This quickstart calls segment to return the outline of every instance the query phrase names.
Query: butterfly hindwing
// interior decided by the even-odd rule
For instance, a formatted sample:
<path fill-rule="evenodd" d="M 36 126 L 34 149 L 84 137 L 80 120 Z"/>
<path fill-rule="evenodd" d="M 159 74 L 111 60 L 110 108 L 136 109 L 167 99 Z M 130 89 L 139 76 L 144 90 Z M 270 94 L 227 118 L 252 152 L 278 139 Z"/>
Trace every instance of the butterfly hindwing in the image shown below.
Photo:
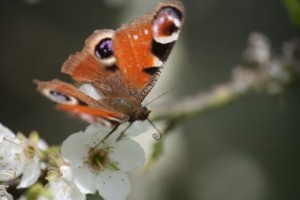
<path fill-rule="evenodd" d="M 128 116 L 121 113 L 116 112 L 110 108 L 105 105 L 100 98 L 102 97 L 100 95 L 98 100 L 94 94 L 92 97 L 85 93 L 81 91 L 73 85 L 55 79 L 47 82 L 41 81 L 35 81 L 38 85 L 37 90 L 42 94 L 51 100 L 57 103 L 57 108 L 66 112 L 70 114 L 78 117 L 87 122 L 92 123 L 98 122 L 104 125 L 118 124 L 123 122 L 128 121 Z"/>

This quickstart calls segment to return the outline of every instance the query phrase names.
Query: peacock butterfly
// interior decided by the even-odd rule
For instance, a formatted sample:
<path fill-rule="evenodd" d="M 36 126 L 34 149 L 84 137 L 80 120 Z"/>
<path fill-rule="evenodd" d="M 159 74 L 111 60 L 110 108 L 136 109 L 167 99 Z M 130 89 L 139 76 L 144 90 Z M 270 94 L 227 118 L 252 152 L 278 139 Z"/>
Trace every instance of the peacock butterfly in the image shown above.
<path fill-rule="evenodd" d="M 184 19 L 184 8 L 181 2 L 172 0 L 168 2 L 159 4 L 153 13 L 147 14 L 139 18 L 134 20 L 130 24 L 125 24 L 115 31 L 106 29 L 101 30 L 97 30 L 85 41 L 85 45 L 81 52 L 78 52 L 68 58 L 63 65 L 61 71 L 71 76 L 77 83 L 73 85 L 56 79 L 47 82 L 35 80 L 38 92 L 57 103 L 57 108 L 76 116 L 89 123 L 99 123 L 107 126 L 118 125 L 127 121 L 132 122 L 139 120 L 147 120 L 150 111 L 141 104 L 144 99 L 154 86 L 179 35 Z"/>

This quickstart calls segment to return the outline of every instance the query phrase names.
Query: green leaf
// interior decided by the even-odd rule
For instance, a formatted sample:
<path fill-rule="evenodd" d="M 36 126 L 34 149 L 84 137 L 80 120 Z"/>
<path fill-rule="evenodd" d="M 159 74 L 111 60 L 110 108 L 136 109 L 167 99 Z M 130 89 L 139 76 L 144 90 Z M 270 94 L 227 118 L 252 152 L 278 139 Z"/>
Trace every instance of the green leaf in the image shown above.
<path fill-rule="evenodd" d="M 288 12 L 289 16 L 290 19 L 293 24 L 300 28 L 300 0 L 283 0 L 283 2 Z"/>

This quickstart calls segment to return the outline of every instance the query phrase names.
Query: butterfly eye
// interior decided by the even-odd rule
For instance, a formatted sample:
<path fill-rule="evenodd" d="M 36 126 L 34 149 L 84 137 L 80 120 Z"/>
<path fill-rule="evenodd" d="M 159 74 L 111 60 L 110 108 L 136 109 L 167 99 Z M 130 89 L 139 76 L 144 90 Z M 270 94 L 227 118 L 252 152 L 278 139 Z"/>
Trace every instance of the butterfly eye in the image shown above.
<path fill-rule="evenodd" d="M 68 96 L 57 91 L 48 89 L 44 89 L 43 92 L 43 94 L 49 98 L 53 101 L 57 103 L 65 104 L 70 105 L 74 105 L 78 104 L 78 100 L 75 98 L 71 96 Z"/>

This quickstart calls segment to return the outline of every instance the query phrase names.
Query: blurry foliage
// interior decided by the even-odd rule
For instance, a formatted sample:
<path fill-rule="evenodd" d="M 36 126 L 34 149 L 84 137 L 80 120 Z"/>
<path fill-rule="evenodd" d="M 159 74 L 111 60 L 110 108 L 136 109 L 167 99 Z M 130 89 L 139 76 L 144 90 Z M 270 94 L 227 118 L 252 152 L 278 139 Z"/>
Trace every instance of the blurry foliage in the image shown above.
<path fill-rule="evenodd" d="M 291 20 L 291 22 L 299 28 L 300 28 L 300 0 L 284 0 L 283 2 L 288 12 L 290 20 Z"/>

